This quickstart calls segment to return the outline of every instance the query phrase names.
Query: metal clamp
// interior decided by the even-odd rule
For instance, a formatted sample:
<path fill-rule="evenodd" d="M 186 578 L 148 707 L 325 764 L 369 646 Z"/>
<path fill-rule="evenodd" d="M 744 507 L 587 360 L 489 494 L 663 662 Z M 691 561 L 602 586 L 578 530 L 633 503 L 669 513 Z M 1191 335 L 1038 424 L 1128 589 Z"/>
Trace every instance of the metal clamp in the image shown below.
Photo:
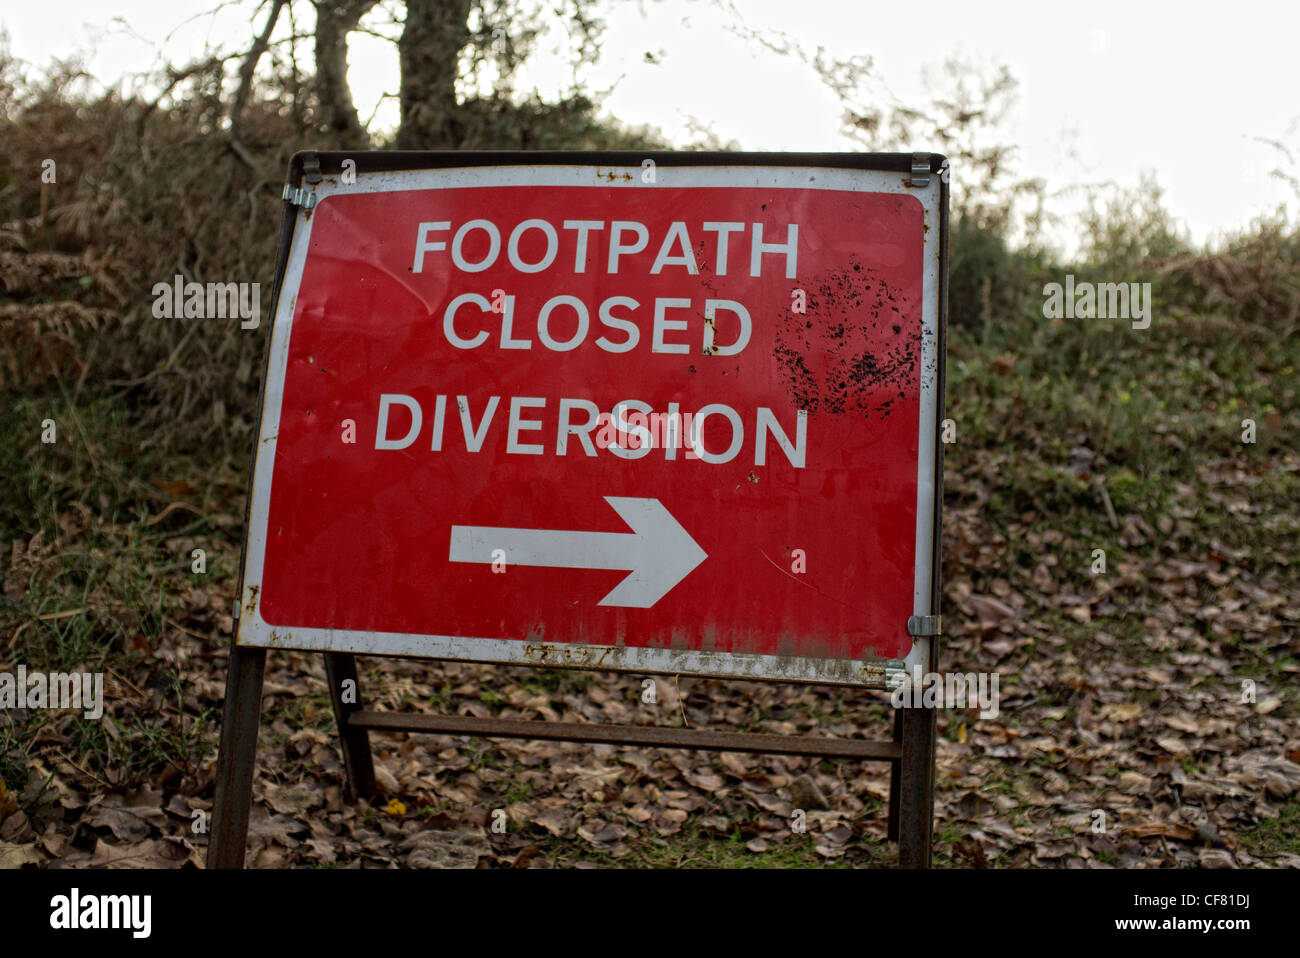
<path fill-rule="evenodd" d="M 927 615 L 923 616 L 913 615 L 908 619 L 907 628 L 909 635 L 915 637 L 942 636 L 942 615 Z"/>
<path fill-rule="evenodd" d="M 912 154 L 911 175 L 907 185 L 917 188 L 923 188 L 928 185 L 931 173 L 931 154 L 919 152 Z"/>
<path fill-rule="evenodd" d="M 286 182 L 281 198 L 294 205 L 310 211 L 316 204 L 316 196 L 314 190 L 310 190 L 305 186 L 296 189 Z M 313 153 L 307 153 L 303 161 L 303 182 L 313 187 L 321 182 L 323 178 L 319 157 Z"/>
<path fill-rule="evenodd" d="M 907 682 L 908 674 L 906 667 L 901 661 L 889 663 L 885 669 L 885 688 L 891 690 L 897 689 L 904 686 Z"/>
<path fill-rule="evenodd" d="M 286 182 L 281 198 L 293 205 L 309 210 L 316 206 L 316 197 L 315 192 L 304 187 L 295 189 Z"/>

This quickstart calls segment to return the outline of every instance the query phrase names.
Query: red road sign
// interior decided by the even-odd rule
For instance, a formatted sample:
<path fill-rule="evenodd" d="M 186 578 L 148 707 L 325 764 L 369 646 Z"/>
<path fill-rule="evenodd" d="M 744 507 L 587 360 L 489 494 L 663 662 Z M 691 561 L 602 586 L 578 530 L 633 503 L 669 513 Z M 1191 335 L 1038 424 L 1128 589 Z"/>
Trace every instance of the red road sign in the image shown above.
<path fill-rule="evenodd" d="M 313 208 L 299 212 L 274 318 L 242 591 L 241 644 L 681 672 L 879 683 L 881 660 L 900 660 L 911 650 L 908 617 L 929 612 L 938 354 L 939 182 L 911 185 L 906 173 L 816 166 L 619 167 L 552 163 L 364 173 L 353 183 L 322 181 Z"/>

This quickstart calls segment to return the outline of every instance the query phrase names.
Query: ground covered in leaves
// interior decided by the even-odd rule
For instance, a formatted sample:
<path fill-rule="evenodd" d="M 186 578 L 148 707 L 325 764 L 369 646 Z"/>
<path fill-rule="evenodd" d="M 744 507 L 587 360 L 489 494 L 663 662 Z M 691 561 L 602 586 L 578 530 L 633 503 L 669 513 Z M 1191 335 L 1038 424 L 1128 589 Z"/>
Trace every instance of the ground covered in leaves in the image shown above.
<path fill-rule="evenodd" d="M 943 670 L 998 672 L 1002 699 L 996 719 L 954 710 L 940 712 L 936 796 L 936 863 L 968 867 L 1300 867 L 1300 574 L 1296 564 L 1300 503 L 1295 337 L 1217 316 L 1178 314 L 1139 332 L 1086 321 L 1033 323 L 977 336 L 953 335 L 947 394 L 957 440 L 946 448 Z M 96 723 L 66 711 L 10 711 L 0 717 L 0 867 L 199 866 L 204 860 L 243 511 L 242 454 L 176 461 L 134 430 L 119 399 L 63 392 L 39 400 L 9 397 L 4 429 L 5 527 L 0 668 L 106 671 L 106 715 Z M 274 652 L 269 658 L 248 861 L 258 867 L 864 866 L 892 864 L 897 849 L 886 840 L 888 765 L 625 747 L 388 734 L 372 734 L 380 798 L 348 805 L 320 656 Z M 361 659 L 362 692 L 370 707 L 488 716 L 888 738 L 893 711 L 882 693 L 660 676 L 652 703 L 643 702 L 643 676 Z M 56 446 L 36 443 L 42 418 L 68 424 Z M 1242 442 L 1243 418 L 1256 423 L 1256 442 Z M 807 831 L 791 828 L 795 808 L 807 811 Z M 192 572 L 194 549 L 205 550 L 205 572 Z"/>

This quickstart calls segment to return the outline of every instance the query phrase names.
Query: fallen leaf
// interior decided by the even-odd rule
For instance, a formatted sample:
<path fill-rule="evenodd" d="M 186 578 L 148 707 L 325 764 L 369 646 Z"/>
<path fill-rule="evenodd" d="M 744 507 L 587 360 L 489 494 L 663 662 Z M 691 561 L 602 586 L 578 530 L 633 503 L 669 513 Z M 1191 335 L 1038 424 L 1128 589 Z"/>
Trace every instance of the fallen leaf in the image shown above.
<path fill-rule="evenodd" d="M 1153 780 L 1149 777 L 1134 771 L 1124 771 L 1120 777 L 1120 790 L 1128 794 L 1137 795 L 1145 795 L 1151 791 Z"/>
<path fill-rule="evenodd" d="M 137 841 L 148 837 L 151 831 L 149 824 L 138 815 L 127 809 L 101 804 L 88 810 L 83 819 L 84 823 L 91 827 L 107 827 L 117 839 L 128 842 Z"/>
<path fill-rule="evenodd" d="M 1121 722 L 1126 722 L 1134 720 L 1141 716 L 1144 707 L 1138 703 L 1107 703 L 1099 710 L 1099 717 L 1103 720 L 1111 720 Z"/>
<path fill-rule="evenodd" d="M 971 615 L 982 622 L 998 623 L 1015 617 L 1015 611 L 1004 603 L 993 597 L 976 594 L 972 594 L 965 603 L 967 609 Z"/>
<path fill-rule="evenodd" d="M 283 786 L 272 784 L 265 786 L 265 802 L 276 812 L 288 815 L 299 816 L 323 803 L 324 797 L 319 789 L 305 783 Z"/>
<path fill-rule="evenodd" d="M 841 823 L 823 832 L 822 837 L 827 841 L 837 845 L 842 845 L 848 842 L 854 836 L 851 828 Z"/>
<path fill-rule="evenodd" d="M 44 856 L 39 852 L 34 844 L 13 844 L 6 842 L 0 842 L 0 869 L 16 869 L 28 864 L 42 864 L 45 860 Z"/>
<path fill-rule="evenodd" d="M 1199 861 L 1202 867 L 1208 869 L 1236 869 L 1237 865 L 1231 854 L 1225 850 L 1219 849 L 1202 849 L 1197 853 Z"/>
<path fill-rule="evenodd" d="M 189 856 L 188 850 L 180 843 L 157 839 L 122 845 L 113 845 L 101 839 L 96 842 L 94 853 L 89 863 L 91 867 L 130 868 L 141 869 L 178 868 L 184 865 Z"/>
<path fill-rule="evenodd" d="M 577 830 L 580 837 L 593 844 L 603 844 L 616 841 L 624 837 L 627 833 L 625 828 L 614 823 L 591 822 L 582 824 Z"/>
<path fill-rule="evenodd" d="M 563 836 L 569 832 L 571 825 L 570 816 L 557 808 L 549 808 L 534 816 L 531 820 L 544 828 L 552 835 L 559 837 Z"/>
<path fill-rule="evenodd" d="M 1192 841 L 1196 835 L 1196 828 L 1182 823 L 1150 822 L 1145 824 L 1127 827 L 1122 830 L 1124 835 L 1136 838 L 1141 838 L 1157 836 L 1172 838 L 1182 841 Z"/>

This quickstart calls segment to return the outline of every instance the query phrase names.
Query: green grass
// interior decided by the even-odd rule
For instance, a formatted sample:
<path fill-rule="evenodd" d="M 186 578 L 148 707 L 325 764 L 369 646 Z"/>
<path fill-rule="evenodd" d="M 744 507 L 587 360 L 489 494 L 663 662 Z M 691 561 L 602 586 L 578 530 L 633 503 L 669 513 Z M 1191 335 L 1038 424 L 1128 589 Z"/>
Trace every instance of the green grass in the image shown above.
<path fill-rule="evenodd" d="M 0 502 L 0 528 L 6 560 L 14 542 L 29 555 L 5 574 L 5 596 L 0 599 L 0 642 L 7 642 L 12 659 L 34 670 L 110 672 L 142 684 L 148 672 L 166 707 L 153 714 L 132 693 L 112 694 L 106 677 L 104 716 L 98 721 L 62 722 L 59 712 L 32 711 L 21 726 L 0 722 L 4 780 L 22 786 L 33 752 L 30 744 L 48 733 L 64 739 L 59 748 L 89 773 L 102 776 L 111 767 L 115 781 L 129 786 L 170 766 L 193 771 L 214 746 L 215 709 L 189 714 L 183 703 L 187 678 L 175 668 L 150 659 L 162 633 L 187 614 L 186 598 L 193 588 L 220 592 L 234 578 L 239 534 L 185 508 L 164 512 L 173 499 L 151 480 L 193 482 L 192 499 L 218 515 L 217 499 L 227 491 L 223 462 L 205 464 L 210 476 L 191 466 L 190 475 L 178 475 L 159 450 L 132 431 L 123 402 L 106 396 L 78 401 L 60 393 L 41 397 L 8 397 L 0 426 L 0 466 L 9 481 Z M 58 423 L 57 442 L 41 444 L 39 422 L 48 416 Z M 191 548 L 205 549 L 207 573 L 191 572 Z"/>
<path fill-rule="evenodd" d="M 17 792 L 22 789 L 28 779 L 30 754 L 35 747 L 36 737 L 12 724 L 0 721 L 0 781 L 4 782 L 9 791 Z"/>
<path fill-rule="evenodd" d="M 1239 831 L 1236 836 L 1240 847 L 1257 856 L 1265 857 L 1283 852 L 1300 855 L 1300 800 L 1293 798 L 1279 808 L 1278 818 L 1263 820 L 1256 828 Z"/>
<path fill-rule="evenodd" d="M 628 836 L 622 843 L 629 851 L 619 859 L 577 838 L 546 841 L 546 855 L 555 865 L 571 867 L 579 862 L 591 862 L 603 867 L 624 868 L 680 869 L 689 868 L 728 869 L 774 868 L 778 869 L 862 867 L 865 863 L 860 852 L 866 852 L 873 864 L 886 864 L 893 853 L 893 845 L 877 848 L 853 840 L 847 847 L 854 850 L 839 858 L 827 859 L 814 850 L 816 839 L 812 832 L 793 836 L 778 844 L 774 843 L 764 852 L 752 852 L 746 848 L 747 840 L 738 829 L 724 837 L 699 828 L 688 821 L 678 833 L 665 838 Z"/>

